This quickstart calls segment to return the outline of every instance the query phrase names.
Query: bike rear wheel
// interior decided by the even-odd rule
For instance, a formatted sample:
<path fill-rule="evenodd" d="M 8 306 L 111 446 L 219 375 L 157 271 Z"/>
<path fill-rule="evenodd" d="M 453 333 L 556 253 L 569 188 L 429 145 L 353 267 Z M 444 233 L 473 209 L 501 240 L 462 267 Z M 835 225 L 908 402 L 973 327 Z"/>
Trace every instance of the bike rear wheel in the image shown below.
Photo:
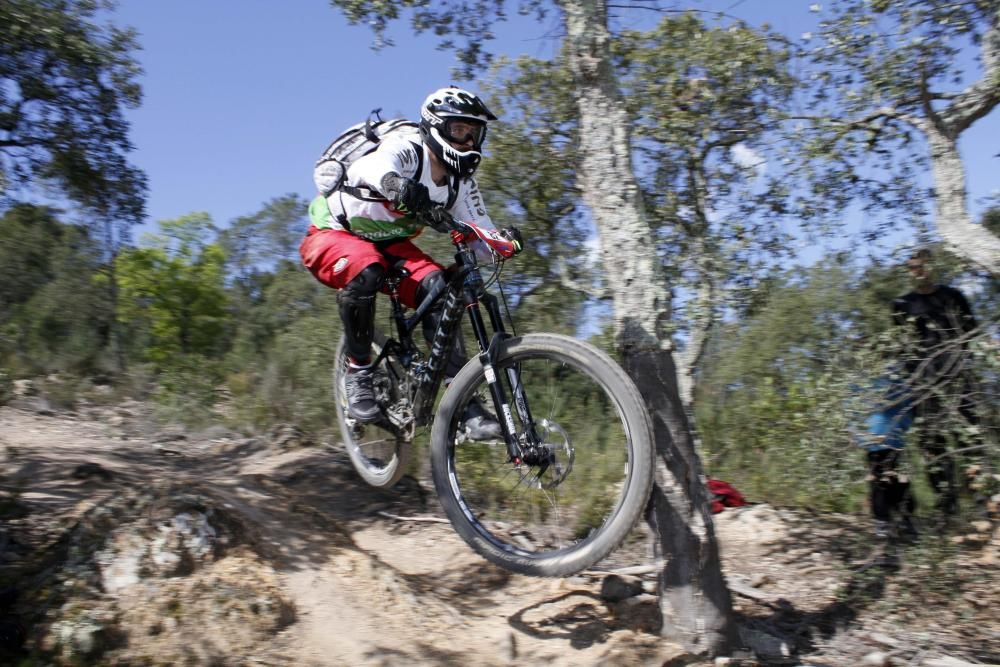
<path fill-rule="evenodd" d="M 469 401 L 476 397 L 485 405 L 491 405 L 484 367 L 477 357 L 470 361 L 450 384 L 439 406 L 431 434 L 432 471 L 437 493 L 454 528 L 472 548 L 489 560 L 511 571 L 536 576 L 566 576 L 592 566 L 621 544 L 644 511 L 651 488 L 654 458 L 649 418 L 634 383 L 612 359 L 589 344 L 555 334 L 534 334 L 503 341 L 493 369 L 510 398 L 512 391 L 508 369 L 516 370 L 537 430 L 549 459 L 548 466 L 511 463 L 504 442 L 478 443 L 462 438 L 461 418 Z M 519 441 L 524 442 L 525 426 L 516 410 L 513 417 Z"/>
<path fill-rule="evenodd" d="M 334 403 L 343 441 L 352 464 L 364 481 L 373 487 L 384 488 L 391 487 L 403 476 L 409 463 L 412 443 L 384 419 L 378 422 L 364 424 L 351 417 L 348 411 L 344 382 L 347 368 L 346 343 L 342 338 L 337 348 L 333 372 Z M 385 414 L 387 409 L 396 404 L 400 397 L 399 387 L 405 372 L 394 356 L 388 355 L 374 368 L 374 382 L 376 397 Z M 376 331 L 373 339 L 371 359 L 378 357 L 386 340 L 384 335 Z"/>

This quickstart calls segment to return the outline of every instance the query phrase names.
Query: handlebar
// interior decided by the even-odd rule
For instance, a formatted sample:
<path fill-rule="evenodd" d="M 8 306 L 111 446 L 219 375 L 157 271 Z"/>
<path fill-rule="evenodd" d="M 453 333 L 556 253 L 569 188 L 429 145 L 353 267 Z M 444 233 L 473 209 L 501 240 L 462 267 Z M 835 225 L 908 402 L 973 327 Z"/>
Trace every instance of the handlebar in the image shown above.
<path fill-rule="evenodd" d="M 513 227 L 502 232 L 490 227 L 485 227 L 472 222 L 465 222 L 457 220 L 442 207 L 434 207 L 419 216 L 420 221 L 440 232 L 450 234 L 455 245 L 459 246 L 464 243 L 478 240 L 485 244 L 495 256 L 505 259 L 511 257 L 522 249 L 520 236 Z"/>
<path fill-rule="evenodd" d="M 472 233 L 472 229 L 464 223 L 456 219 L 442 206 L 435 206 L 418 215 L 419 220 L 423 223 L 439 232 L 446 233 L 456 231 L 465 235 Z"/>

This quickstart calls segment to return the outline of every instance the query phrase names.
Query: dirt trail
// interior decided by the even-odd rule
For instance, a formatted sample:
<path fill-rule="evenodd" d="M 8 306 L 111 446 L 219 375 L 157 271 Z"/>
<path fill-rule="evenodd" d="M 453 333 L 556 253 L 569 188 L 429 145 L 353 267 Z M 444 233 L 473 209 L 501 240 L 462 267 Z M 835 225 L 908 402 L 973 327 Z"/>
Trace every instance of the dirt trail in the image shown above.
<path fill-rule="evenodd" d="M 240 438 L 220 430 L 197 435 L 157 432 L 132 413 L 119 425 L 77 416 L 49 416 L 0 407 L 0 442 L 4 451 L 4 487 L 18 489 L 17 502 L 23 516 L 10 526 L 24 550 L 36 553 L 52 548 L 75 521 L 125 493 L 184 493 L 224 509 L 262 565 L 274 570 L 283 599 L 294 609 L 295 621 L 275 634 L 267 656 L 243 656 L 270 664 L 338 665 L 497 665 L 542 662 L 551 666 L 660 663 L 678 652 L 652 634 L 620 628 L 599 596 L 601 578 L 597 575 L 561 580 L 544 580 L 512 575 L 481 560 L 453 532 L 431 498 L 414 481 L 384 493 L 362 485 L 341 453 L 314 447 L 275 446 L 273 442 Z M 200 617 L 180 620 L 182 626 L 200 626 L 206 635 L 224 635 L 230 630 L 225 620 Z M 126 626 L 131 642 L 141 641 L 141 628 Z M 399 521 L 378 513 L 440 521 Z"/>
<path fill-rule="evenodd" d="M 217 427 L 198 434 L 154 428 L 140 404 L 73 415 L 0 407 L 0 625 L 0 663 L 23 627 L 21 652 L 79 664 L 478 666 L 545 664 L 551 667 L 671 664 L 681 651 L 660 639 L 641 616 L 626 616 L 600 598 L 603 575 L 596 572 L 561 580 L 540 580 L 510 574 L 476 557 L 444 521 L 435 498 L 412 479 L 385 493 L 363 485 L 340 450 L 304 445 L 294 428 L 251 440 Z M 870 549 L 864 520 L 856 517 L 810 517 L 759 506 L 719 514 L 715 520 L 745 642 L 767 657 L 755 664 L 855 665 L 878 651 L 917 666 L 941 654 L 1000 662 L 1000 623 L 990 610 L 1000 607 L 999 540 L 989 533 L 943 569 L 913 551 L 901 572 L 875 575 L 854 565 Z M 615 567 L 648 563 L 645 540 L 639 535 L 631 546 L 613 555 Z M 915 590 L 912 581 L 934 582 Z"/>

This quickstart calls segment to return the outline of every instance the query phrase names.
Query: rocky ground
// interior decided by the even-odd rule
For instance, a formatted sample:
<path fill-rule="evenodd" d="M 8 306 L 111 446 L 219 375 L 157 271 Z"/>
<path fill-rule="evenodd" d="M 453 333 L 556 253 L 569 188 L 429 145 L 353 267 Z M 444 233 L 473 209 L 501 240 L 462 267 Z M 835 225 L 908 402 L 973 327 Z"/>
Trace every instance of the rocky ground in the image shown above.
<path fill-rule="evenodd" d="M 291 426 L 251 439 L 219 427 L 196 433 L 155 427 L 141 403 L 55 413 L 44 405 L 22 400 L 0 411 L 0 664 L 199 665 L 642 665 L 700 664 L 659 638 L 655 571 L 640 572 L 650 562 L 643 530 L 597 570 L 559 581 L 514 576 L 481 560 L 451 531 L 427 486 L 408 478 L 389 493 L 363 486 L 340 451 L 307 441 Z M 717 514 L 717 528 L 747 650 L 712 664 L 815 665 L 955 665 L 1000 662 L 1000 535 L 989 516 L 947 536 L 908 547 L 898 571 L 871 567 L 867 524 L 862 518 L 804 515 L 758 505 Z M 639 576 L 608 577 L 608 569 L 640 569 Z"/>

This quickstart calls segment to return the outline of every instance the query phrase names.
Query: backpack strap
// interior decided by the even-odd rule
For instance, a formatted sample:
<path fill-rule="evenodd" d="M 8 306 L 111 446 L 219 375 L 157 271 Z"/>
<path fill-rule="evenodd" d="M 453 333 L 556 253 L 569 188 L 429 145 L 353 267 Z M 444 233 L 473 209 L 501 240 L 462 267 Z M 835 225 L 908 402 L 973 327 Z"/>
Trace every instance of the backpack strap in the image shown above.
<path fill-rule="evenodd" d="M 460 187 L 460 180 L 457 175 L 449 180 L 449 188 L 448 199 L 444 209 L 451 210 L 457 200 Z"/>
<path fill-rule="evenodd" d="M 412 179 L 419 181 L 421 177 L 422 173 L 424 154 L 423 144 L 411 141 L 411 143 L 414 147 L 417 157 L 417 169 Z"/>
<path fill-rule="evenodd" d="M 368 187 L 361 187 L 351 186 L 346 183 L 340 187 L 340 191 L 363 201 L 378 202 L 382 202 L 387 201 L 384 196 L 373 189 Z M 419 181 L 421 177 L 424 159 L 422 145 L 411 141 L 414 147 L 417 157 L 417 168 L 412 180 Z M 449 186 L 449 197 L 447 208 L 450 208 L 457 196 L 452 194 L 453 187 Z M 366 125 L 366 133 L 370 127 Z M 372 113 L 376 113 L 380 110 L 378 110 Z"/>
<path fill-rule="evenodd" d="M 357 187 L 344 184 L 339 189 L 340 191 L 363 201 L 378 202 L 387 201 L 385 197 L 373 189 L 368 187 Z"/>

